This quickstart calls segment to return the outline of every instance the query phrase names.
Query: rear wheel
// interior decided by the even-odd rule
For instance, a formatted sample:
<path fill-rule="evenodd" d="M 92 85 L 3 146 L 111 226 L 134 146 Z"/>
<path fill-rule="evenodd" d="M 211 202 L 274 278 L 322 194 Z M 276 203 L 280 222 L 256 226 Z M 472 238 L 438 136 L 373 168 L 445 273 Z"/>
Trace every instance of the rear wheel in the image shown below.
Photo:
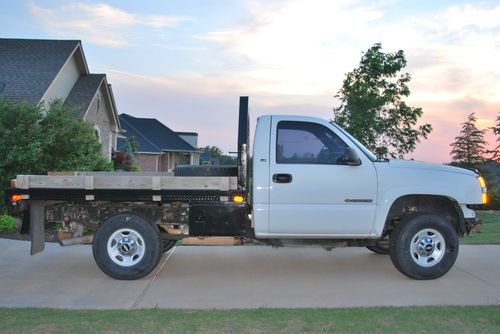
<path fill-rule="evenodd" d="M 129 213 L 124 213 L 113 216 L 104 222 L 97 230 L 93 242 L 93 254 L 97 265 L 104 273 L 113 278 L 123 280 L 130 280 L 142 278 L 151 272 L 156 266 L 161 258 L 162 250 L 159 233 L 152 224 L 140 217 Z"/>
<path fill-rule="evenodd" d="M 441 277 L 450 270 L 454 263 L 458 254 L 459 242 L 457 233 L 452 225 L 446 220 L 438 215 L 430 213 L 414 213 L 403 218 L 399 224 L 397 224 L 391 236 L 390 243 L 390 253 L 391 259 L 396 268 L 402 273 L 411 278 L 421 280 L 435 279 Z"/>

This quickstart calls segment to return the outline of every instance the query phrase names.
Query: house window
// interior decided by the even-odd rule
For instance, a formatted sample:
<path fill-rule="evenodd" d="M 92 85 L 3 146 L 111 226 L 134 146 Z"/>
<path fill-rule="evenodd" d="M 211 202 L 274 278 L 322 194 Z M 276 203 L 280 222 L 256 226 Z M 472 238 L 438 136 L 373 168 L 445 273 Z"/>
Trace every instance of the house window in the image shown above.
<path fill-rule="evenodd" d="M 101 138 L 101 133 L 99 127 L 96 125 L 94 125 L 95 134 L 97 139 L 98 139 L 99 143 L 102 143 Z"/>
<path fill-rule="evenodd" d="M 277 141 L 276 148 L 276 162 L 279 164 L 324 164 L 341 165 L 345 164 L 342 159 L 348 146 L 334 133 L 329 129 L 321 124 L 306 122 L 283 121 L 278 123 Z"/>

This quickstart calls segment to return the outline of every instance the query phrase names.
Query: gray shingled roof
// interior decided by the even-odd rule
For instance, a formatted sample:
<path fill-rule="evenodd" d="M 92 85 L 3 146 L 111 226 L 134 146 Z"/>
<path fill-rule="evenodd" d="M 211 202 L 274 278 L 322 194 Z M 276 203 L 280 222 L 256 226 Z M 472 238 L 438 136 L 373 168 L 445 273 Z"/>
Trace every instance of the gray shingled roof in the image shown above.
<path fill-rule="evenodd" d="M 78 109 L 79 114 L 74 116 L 84 116 L 99 88 L 105 78 L 105 74 L 87 74 L 83 75 L 80 75 L 79 79 L 76 82 L 69 94 L 64 104 L 74 107 Z"/>
<path fill-rule="evenodd" d="M 176 133 L 156 119 L 141 118 L 137 118 L 127 114 L 120 114 L 119 117 L 122 128 L 127 131 L 122 134 L 128 138 L 135 137 L 139 145 L 138 152 L 156 152 L 160 153 L 164 151 L 180 151 L 189 152 L 196 151 L 196 149 L 177 135 Z M 122 149 L 125 144 L 125 140 L 119 138 L 117 148 Z"/>
<path fill-rule="evenodd" d="M 6 39 L 0 38 L 0 82 L 5 82 L 5 89 L 1 95 L 12 101 L 16 102 L 39 103 L 41 99 L 59 71 L 75 49 L 81 42 L 77 40 L 41 40 L 19 39 Z"/>

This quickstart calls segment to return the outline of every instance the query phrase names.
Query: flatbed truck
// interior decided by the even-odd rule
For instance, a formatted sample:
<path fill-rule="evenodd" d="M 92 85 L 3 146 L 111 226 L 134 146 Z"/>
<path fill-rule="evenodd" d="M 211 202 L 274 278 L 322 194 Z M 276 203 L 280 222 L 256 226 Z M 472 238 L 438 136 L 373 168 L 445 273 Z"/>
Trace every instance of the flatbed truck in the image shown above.
<path fill-rule="evenodd" d="M 157 265 L 163 253 L 168 252 L 177 241 L 189 237 L 230 236 L 274 246 L 314 246 L 329 249 L 340 246 L 366 247 L 376 253 L 389 255 L 396 269 L 410 278 L 423 280 L 439 278 L 451 269 L 458 255 L 459 237 L 470 232 L 476 224 L 474 209 L 487 202 L 487 190 L 483 178 L 476 172 L 456 167 L 413 161 L 379 159 L 348 133 L 332 121 L 312 117 L 273 115 L 260 117 L 257 121 L 251 158 L 249 152 L 249 128 L 248 97 L 240 97 L 237 166 L 178 166 L 173 175 L 162 173 L 104 172 L 78 172 L 70 174 L 34 175 L 18 175 L 6 192 L 10 212 L 23 220 L 21 231 L 30 234 L 32 255 L 44 250 L 44 227 L 47 222 L 61 221 L 74 236 L 60 242 L 65 245 L 91 241 L 93 254 L 97 265 L 104 273 L 116 279 L 129 280 L 138 279 L 150 273 Z M 84 229 L 95 232 L 89 236 L 81 236 Z"/>

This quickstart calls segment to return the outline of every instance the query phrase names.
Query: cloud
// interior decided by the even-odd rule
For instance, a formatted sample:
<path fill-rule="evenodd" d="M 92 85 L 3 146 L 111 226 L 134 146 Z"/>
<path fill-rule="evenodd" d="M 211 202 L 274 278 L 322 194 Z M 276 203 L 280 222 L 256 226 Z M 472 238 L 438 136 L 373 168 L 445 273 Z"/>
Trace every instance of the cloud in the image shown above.
<path fill-rule="evenodd" d="M 240 25 L 223 30 L 213 31 L 198 37 L 208 41 L 221 44 L 229 59 L 246 59 L 238 69 L 259 82 L 259 86 L 249 89 L 277 94 L 297 94 L 301 95 L 324 94 L 333 90 L 334 85 L 338 86 L 345 69 L 355 66 L 355 59 L 352 54 L 360 55 L 360 49 L 356 42 L 369 31 L 369 25 L 381 19 L 384 15 L 381 11 L 369 6 L 351 6 L 352 1 L 309 1 L 294 1 L 270 3 L 255 1 L 248 2 L 250 17 Z M 349 37 L 349 43 L 342 42 L 345 37 Z"/>
<path fill-rule="evenodd" d="M 83 39 L 92 43 L 112 47 L 119 47 L 132 44 L 132 28 L 149 28 L 155 30 L 161 30 L 167 28 L 173 28 L 187 21 L 193 21 L 191 17 L 180 16 L 154 15 L 139 15 L 107 4 L 99 3 L 95 4 L 82 2 L 70 2 L 55 8 L 45 8 L 34 3 L 29 4 L 29 8 L 31 12 L 43 25 L 50 33 L 61 37 Z"/>
<path fill-rule="evenodd" d="M 402 15 L 394 15 L 394 2 L 333 1 L 323 0 L 301 0 L 271 2 L 247 1 L 249 16 L 239 24 L 212 31 L 198 37 L 219 46 L 239 74 L 252 79 L 247 86 L 247 91 L 269 97 L 267 103 L 279 104 L 291 96 L 296 96 L 294 102 L 299 105 L 315 96 L 315 106 L 322 102 L 333 105 L 336 101 L 332 97 L 340 87 L 346 73 L 356 67 L 363 51 L 376 42 L 382 42 L 385 51 L 404 50 L 408 61 L 408 70 L 412 75 L 410 105 L 425 107 L 423 121 L 430 121 L 434 126 L 434 132 L 430 140 L 437 139 L 431 155 L 427 144 L 421 144 L 415 154 L 417 158 L 425 159 L 430 154 L 432 161 L 445 160 L 449 152 L 449 144 L 458 133 L 460 122 L 464 121 L 467 114 L 474 111 L 481 121 L 479 127 L 486 127 L 500 109 L 500 67 L 498 61 L 500 54 L 500 5 L 473 4 L 448 7 L 434 12 L 418 10 Z"/>
<path fill-rule="evenodd" d="M 452 7 L 431 17 L 426 13 L 387 19 L 384 12 L 388 10 L 385 1 L 368 6 L 359 1 L 296 0 L 283 2 L 248 1 L 249 17 L 239 25 L 209 32 L 197 37 L 222 46 L 227 58 L 239 64 L 238 70 L 261 83 L 257 89 L 279 94 L 329 94 L 339 87 L 345 73 L 355 67 L 363 51 L 376 42 L 382 42 L 386 50 L 405 49 L 409 62 L 409 70 L 419 71 L 421 75 L 416 75 L 414 86 L 423 93 L 437 93 L 446 99 L 450 93 L 463 96 L 473 94 L 496 99 L 500 83 L 497 79 L 500 69 L 497 63 L 500 58 L 500 19 L 500 5 L 493 8 L 469 5 Z"/>
<path fill-rule="evenodd" d="M 393 8 L 402 5 L 402 1 L 383 1 L 366 3 L 362 1 L 298 0 L 287 1 L 247 0 L 248 15 L 233 24 L 195 35 L 201 45 L 194 43 L 184 55 L 196 59 L 198 72 L 165 71 L 166 75 L 148 76 L 105 69 L 114 85 L 120 111 L 147 117 L 157 117 L 175 130 L 199 131 L 201 140 L 207 144 L 220 146 L 225 150 L 233 150 L 235 113 L 238 95 L 251 95 L 252 116 L 264 114 L 302 114 L 327 118 L 332 116 L 332 107 L 336 102 L 333 96 L 340 87 L 346 73 L 358 65 L 361 53 L 376 42 L 382 42 L 385 51 L 404 50 L 408 60 L 408 70 L 412 75 L 410 105 L 424 108 L 423 122 L 430 122 L 434 128 L 429 140 L 421 143 L 410 157 L 438 162 L 448 161 L 449 145 L 460 130 L 460 124 L 470 112 L 476 112 L 479 128 L 488 128 L 500 109 L 500 67 L 498 61 L 500 54 L 500 5 L 490 6 L 479 4 L 455 6 L 432 12 L 417 10 L 401 14 Z M 126 32 L 129 27 L 139 27 L 151 29 L 173 28 L 190 18 L 139 16 L 104 4 L 101 10 L 90 13 L 85 6 L 78 10 L 83 13 L 69 21 L 61 20 L 69 32 L 76 25 L 75 31 L 93 32 L 92 38 L 105 38 L 104 44 L 116 43 L 126 45 L 132 43 Z M 51 22 L 68 11 L 63 7 L 39 14 L 49 17 Z M 110 19 L 103 28 L 96 28 L 105 17 Z M 494 142 L 489 132 L 486 139 Z"/>

